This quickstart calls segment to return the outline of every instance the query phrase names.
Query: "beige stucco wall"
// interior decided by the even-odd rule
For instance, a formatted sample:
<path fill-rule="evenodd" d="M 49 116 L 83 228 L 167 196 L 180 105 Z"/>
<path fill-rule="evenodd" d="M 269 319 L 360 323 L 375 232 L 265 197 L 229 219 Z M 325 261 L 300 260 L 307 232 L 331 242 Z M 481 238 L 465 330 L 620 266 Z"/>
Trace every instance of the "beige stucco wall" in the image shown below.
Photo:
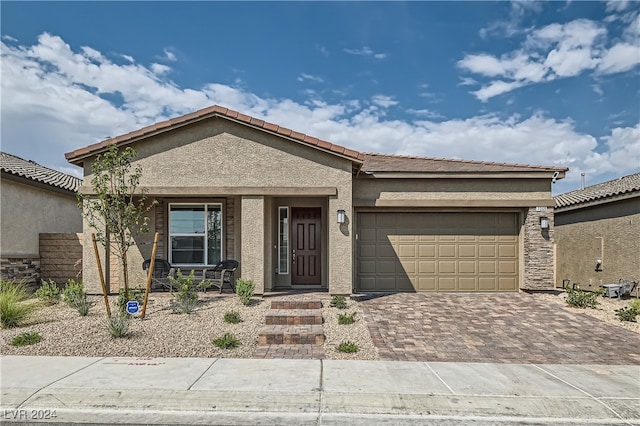
<path fill-rule="evenodd" d="M 138 152 L 138 159 L 134 164 L 143 167 L 141 185 L 150 189 L 150 196 L 159 188 L 175 188 L 171 196 L 192 197 L 188 188 L 211 188 L 211 199 L 226 195 L 225 189 L 244 188 L 274 188 L 276 192 L 269 196 L 277 196 L 278 188 L 292 188 L 296 196 L 318 195 L 312 192 L 316 188 L 335 188 L 329 204 L 329 212 L 344 208 L 349 216 L 352 210 L 352 164 L 350 160 L 221 119 L 212 119 L 151 138 L 133 145 Z M 265 281 L 269 285 L 273 272 L 270 266 L 272 259 L 270 250 L 275 238 L 265 227 L 271 220 L 271 210 L 265 212 L 265 196 L 253 193 L 254 189 L 247 189 L 248 193 L 239 194 L 235 206 L 236 244 L 242 277 L 256 281 L 256 293 L 263 293 Z M 351 292 L 352 243 L 350 235 L 342 232 L 334 221 L 329 221 L 327 236 L 329 248 L 328 253 L 330 291 Z M 86 269 L 96 269 L 95 261 L 85 248 Z M 136 255 L 131 271 L 135 274 L 139 272 L 142 256 Z M 89 160 L 85 164 L 86 182 L 91 178 Z M 207 202 L 207 198 L 199 194 L 200 202 Z M 148 242 L 151 235 L 143 241 Z M 292 195 L 289 190 L 285 195 Z"/>
<path fill-rule="evenodd" d="M 0 250 L 3 257 L 22 257 L 39 255 L 39 233 L 75 233 L 82 232 L 82 216 L 77 204 L 75 194 L 66 194 L 45 189 L 3 178 L 1 182 L 0 223 L 1 221 Z"/>
<path fill-rule="evenodd" d="M 357 178 L 354 183 L 354 190 L 356 205 L 372 205 L 373 200 L 451 200 L 472 201 L 493 200 L 498 201 L 521 200 L 548 200 L 552 204 L 550 179 L 484 179 L 480 178 L 458 179 L 399 179 Z"/>
<path fill-rule="evenodd" d="M 570 279 L 572 284 L 577 283 L 581 288 L 595 290 L 602 284 L 617 283 L 620 278 L 640 280 L 640 196 L 634 198 L 572 211 L 556 211 L 556 243 L 557 263 L 556 286 L 561 288 L 563 279 Z M 599 247 L 602 247 L 602 271 L 596 271 L 595 262 L 599 252 Z"/>

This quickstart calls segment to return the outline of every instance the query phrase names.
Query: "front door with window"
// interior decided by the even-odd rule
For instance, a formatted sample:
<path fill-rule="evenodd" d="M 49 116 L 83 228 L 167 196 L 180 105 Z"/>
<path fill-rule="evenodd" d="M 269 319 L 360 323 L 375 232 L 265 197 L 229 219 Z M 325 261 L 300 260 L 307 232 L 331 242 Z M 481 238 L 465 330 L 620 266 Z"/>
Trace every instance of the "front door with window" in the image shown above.
<path fill-rule="evenodd" d="M 321 274 L 321 243 L 322 239 L 321 228 L 321 208 L 294 208 L 291 209 L 291 261 L 292 285 L 321 285 L 322 281 Z"/>

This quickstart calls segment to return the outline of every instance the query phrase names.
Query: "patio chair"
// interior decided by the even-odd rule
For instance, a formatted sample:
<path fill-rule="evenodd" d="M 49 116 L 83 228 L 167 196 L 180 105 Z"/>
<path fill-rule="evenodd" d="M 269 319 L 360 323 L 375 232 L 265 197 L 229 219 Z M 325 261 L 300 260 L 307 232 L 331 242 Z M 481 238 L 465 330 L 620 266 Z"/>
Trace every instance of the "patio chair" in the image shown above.
<path fill-rule="evenodd" d="M 219 292 L 221 293 L 225 284 L 228 284 L 235 294 L 234 274 L 239 265 L 238 261 L 231 259 L 227 260 L 224 260 L 220 262 L 212 269 L 203 270 L 203 278 L 208 281 L 208 285 L 204 287 L 205 293 L 208 286 L 213 286 L 219 288 Z"/>
<path fill-rule="evenodd" d="M 168 261 L 156 258 L 154 264 L 154 269 L 152 275 L 152 281 L 151 290 L 167 290 L 172 291 L 174 288 L 169 277 L 175 278 L 175 270 Z M 146 258 L 142 265 L 142 269 L 148 274 L 151 260 Z"/>

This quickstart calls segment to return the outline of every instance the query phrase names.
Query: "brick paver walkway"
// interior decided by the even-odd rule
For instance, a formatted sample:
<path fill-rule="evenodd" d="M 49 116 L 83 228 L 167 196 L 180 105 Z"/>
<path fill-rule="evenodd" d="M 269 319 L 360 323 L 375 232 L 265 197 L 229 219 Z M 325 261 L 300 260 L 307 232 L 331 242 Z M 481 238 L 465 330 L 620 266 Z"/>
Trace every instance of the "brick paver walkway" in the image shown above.
<path fill-rule="evenodd" d="M 464 362 L 612 364 L 640 364 L 640 336 L 633 332 L 601 321 L 573 309 L 546 302 L 528 293 L 498 294 L 422 294 L 403 293 L 383 295 L 358 295 L 374 344 L 379 350 L 380 360 Z"/>

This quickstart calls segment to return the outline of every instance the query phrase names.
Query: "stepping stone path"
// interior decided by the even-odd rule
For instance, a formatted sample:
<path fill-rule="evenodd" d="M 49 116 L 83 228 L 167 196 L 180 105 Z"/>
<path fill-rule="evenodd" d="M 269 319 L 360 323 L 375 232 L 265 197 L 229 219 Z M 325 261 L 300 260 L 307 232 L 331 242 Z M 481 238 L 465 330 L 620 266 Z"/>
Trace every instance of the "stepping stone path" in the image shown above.
<path fill-rule="evenodd" d="M 306 300 L 302 301 L 286 300 L 272 300 L 270 310 L 265 317 L 265 326 L 259 335 L 258 346 L 256 357 L 265 358 L 310 359 L 324 359 L 324 350 L 323 346 L 325 339 L 323 326 L 322 305 L 321 300 Z"/>

